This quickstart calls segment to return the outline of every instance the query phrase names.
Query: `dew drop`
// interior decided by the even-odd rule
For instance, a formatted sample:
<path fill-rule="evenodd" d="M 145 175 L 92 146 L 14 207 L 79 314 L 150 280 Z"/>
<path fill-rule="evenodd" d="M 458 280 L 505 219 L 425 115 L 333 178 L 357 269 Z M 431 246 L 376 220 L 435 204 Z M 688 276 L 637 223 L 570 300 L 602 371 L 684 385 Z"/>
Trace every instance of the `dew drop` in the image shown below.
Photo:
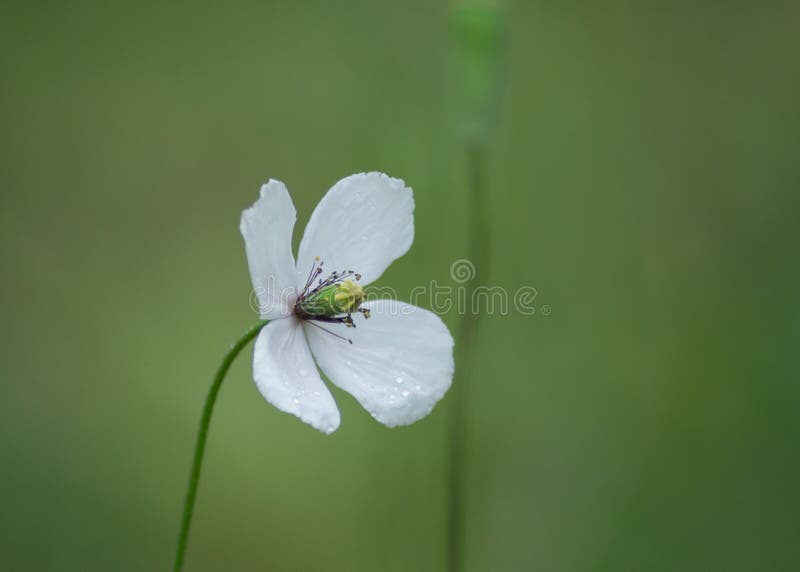
<path fill-rule="evenodd" d="M 415 385 L 414 388 L 415 391 L 421 391 L 421 389 L 422 389 L 420 385 Z"/>
<path fill-rule="evenodd" d="M 399 376 L 395 378 L 395 380 L 397 384 L 402 384 L 404 381 L 403 377 Z"/>
<path fill-rule="evenodd" d="M 299 368 L 298 373 L 299 375 L 304 377 L 308 376 L 308 370 L 304 368 L 300 369 Z"/>
<path fill-rule="evenodd" d="M 299 404 L 300 400 L 296 397 L 295 397 L 292 399 L 293 403 L 298 404 Z"/>
<path fill-rule="evenodd" d="M 407 390 L 403 390 L 402 392 L 402 396 L 404 397 L 408 397 L 410 394 L 411 393 Z"/>

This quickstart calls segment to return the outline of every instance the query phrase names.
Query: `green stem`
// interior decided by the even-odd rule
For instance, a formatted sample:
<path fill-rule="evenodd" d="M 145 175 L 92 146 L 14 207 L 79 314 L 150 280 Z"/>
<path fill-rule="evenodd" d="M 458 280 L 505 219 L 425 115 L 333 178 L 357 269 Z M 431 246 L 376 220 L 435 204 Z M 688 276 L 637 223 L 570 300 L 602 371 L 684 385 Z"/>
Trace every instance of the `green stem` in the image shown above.
<path fill-rule="evenodd" d="M 475 142 L 467 145 L 467 158 L 469 171 L 470 199 L 470 227 L 472 231 L 469 238 L 468 253 L 475 269 L 475 278 L 465 285 L 466 312 L 462 318 L 457 335 L 457 361 L 459 367 L 458 384 L 454 385 L 450 429 L 450 453 L 448 498 L 448 572 L 459 572 L 462 568 L 462 548 L 464 511 L 463 507 L 464 495 L 465 453 L 468 449 L 468 427 L 466 406 L 474 355 L 474 344 L 477 332 L 479 316 L 472 304 L 476 287 L 487 283 L 489 268 L 490 229 L 487 195 L 485 184 L 486 156 L 485 147 Z"/>
<path fill-rule="evenodd" d="M 173 570 L 179 572 L 182 568 L 199 480 L 206 442 L 213 409 L 223 380 L 232 363 L 241 351 L 261 330 L 269 321 L 263 320 L 254 325 L 230 348 L 217 370 L 206 398 L 198 431 L 193 460 L 180 528 Z"/>
<path fill-rule="evenodd" d="M 505 11 L 502 0 L 469 0 L 458 5 L 454 13 L 457 46 L 455 62 L 461 111 L 460 124 L 468 170 L 469 238 L 467 254 L 475 269 L 475 276 L 465 284 L 465 299 L 468 305 L 459 325 L 456 344 L 457 381 L 453 384 L 449 447 L 447 529 L 447 568 L 449 572 L 460 572 L 463 567 L 465 479 L 469 432 L 467 403 L 474 367 L 475 347 L 479 321 L 479 308 L 473 306 L 476 288 L 488 284 L 490 253 L 490 230 L 489 195 L 487 187 L 487 163 L 492 129 L 496 119 L 501 83 L 501 61 L 505 43 Z"/>

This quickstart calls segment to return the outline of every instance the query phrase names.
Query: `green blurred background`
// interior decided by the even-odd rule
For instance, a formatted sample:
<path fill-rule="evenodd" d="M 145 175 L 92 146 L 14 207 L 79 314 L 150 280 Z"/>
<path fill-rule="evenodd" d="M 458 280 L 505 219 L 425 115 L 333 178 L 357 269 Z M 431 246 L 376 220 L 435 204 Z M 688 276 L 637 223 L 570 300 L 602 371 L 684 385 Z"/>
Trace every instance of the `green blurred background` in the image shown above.
<path fill-rule="evenodd" d="M 484 316 L 476 343 L 467 408 L 463 550 L 467 570 L 639 571 L 792 570 L 800 567 L 800 393 L 799 144 L 800 48 L 797 3 L 668 2 L 510 2 L 504 81 L 497 126 L 490 139 L 491 283 L 510 289 L 533 285 L 553 314 Z M 357 171 L 380 170 L 405 179 L 416 190 L 416 238 L 413 247 L 379 281 L 405 294 L 433 279 L 448 285 L 450 263 L 469 256 L 465 153 L 459 135 L 452 4 L 432 2 L 3 2 L 0 8 L 0 507 L 0 570 L 166 570 L 171 563 L 196 426 L 211 374 L 228 345 L 256 318 L 248 308 L 249 278 L 237 220 L 269 176 L 286 181 L 299 211 L 295 243 L 315 204 L 335 180 Z M 330 438 L 267 405 L 252 382 L 248 348 L 227 379 L 215 414 L 187 558 L 186 570 L 435 571 L 445 567 L 449 395 L 428 418 L 410 427 L 386 430 L 344 393 L 334 389 L 344 423 Z"/>

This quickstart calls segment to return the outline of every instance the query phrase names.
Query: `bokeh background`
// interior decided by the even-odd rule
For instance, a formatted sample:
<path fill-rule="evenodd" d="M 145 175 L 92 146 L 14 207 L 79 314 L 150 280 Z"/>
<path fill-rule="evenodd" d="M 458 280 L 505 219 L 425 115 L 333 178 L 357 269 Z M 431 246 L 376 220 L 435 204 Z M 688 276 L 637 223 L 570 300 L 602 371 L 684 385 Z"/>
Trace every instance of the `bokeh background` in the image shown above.
<path fill-rule="evenodd" d="M 507 38 L 496 128 L 487 134 L 491 283 L 511 290 L 532 285 L 552 314 L 483 316 L 471 359 L 465 435 L 463 556 L 466 570 L 651 571 L 788 570 L 800 567 L 800 382 L 799 79 L 798 3 L 791 2 L 518 2 L 507 4 Z M 452 2 L 36 2 L 4 0 L 0 24 L 0 569 L 12 571 L 167 570 L 171 564 L 195 431 L 210 376 L 227 347 L 256 319 L 248 305 L 250 283 L 237 220 L 269 176 L 286 181 L 298 208 L 297 243 L 316 202 L 337 179 L 357 171 L 380 170 L 405 179 L 416 190 L 416 238 L 413 247 L 380 280 L 403 294 L 434 279 L 448 285 L 451 262 L 468 256 L 467 168 L 459 120 Z M 453 401 L 447 396 L 428 418 L 408 428 L 384 429 L 342 391 L 334 389 L 344 423 L 330 438 L 267 405 L 251 380 L 249 348 L 231 370 L 215 412 L 187 558 L 187 570 L 397 571 L 446 569 L 448 428 Z M 455 332 L 459 317 L 444 316 Z"/>

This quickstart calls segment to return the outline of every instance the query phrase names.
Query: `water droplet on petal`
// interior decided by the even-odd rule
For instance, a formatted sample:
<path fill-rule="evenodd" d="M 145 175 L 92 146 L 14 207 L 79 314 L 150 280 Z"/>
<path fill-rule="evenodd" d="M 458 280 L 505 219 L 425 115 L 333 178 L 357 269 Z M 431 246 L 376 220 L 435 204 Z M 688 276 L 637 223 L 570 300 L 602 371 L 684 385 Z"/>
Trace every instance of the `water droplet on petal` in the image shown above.
<path fill-rule="evenodd" d="M 411 393 L 407 390 L 403 390 L 402 392 L 402 396 L 404 397 L 408 397 L 410 394 Z"/>
<path fill-rule="evenodd" d="M 415 391 L 421 391 L 421 389 L 422 389 L 420 385 L 415 385 L 414 388 Z"/>
<path fill-rule="evenodd" d="M 298 373 L 299 375 L 304 377 L 308 376 L 309 373 L 307 369 L 303 368 L 302 368 L 298 370 Z"/>
<path fill-rule="evenodd" d="M 293 403 L 298 404 L 299 404 L 300 400 L 296 397 L 295 397 L 292 399 Z"/>
<path fill-rule="evenodd" d="M 395 380 L 397 384 L 402 384 L 404 380 L 403 377 L 399 376 L 395 378 Z"/>

